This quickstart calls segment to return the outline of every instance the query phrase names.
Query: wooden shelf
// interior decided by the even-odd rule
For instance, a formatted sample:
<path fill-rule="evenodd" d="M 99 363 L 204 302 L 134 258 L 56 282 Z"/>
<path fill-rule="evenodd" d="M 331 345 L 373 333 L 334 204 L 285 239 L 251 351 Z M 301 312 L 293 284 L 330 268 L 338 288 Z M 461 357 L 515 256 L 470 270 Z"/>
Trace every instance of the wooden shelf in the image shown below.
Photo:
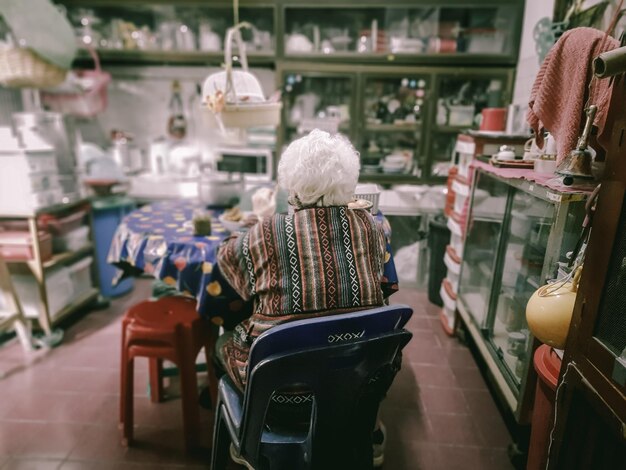
<path fill-rule="evenodd" d="M 172 51 L 150 50 L 98 49 L 97 52 L 101 61 L 106 64 L 121 64 L 142 65 L 153 64 L 204 65 L 208 64 L 220 66 L 224 61 L 224 53 L 215 51 Z M 277 59 L 274 52 L 248 52 L 247 56 L 249 65 L 273 65 Z M 79 50 L 75 61 L 81 63 L 93 61 L 87 50 Z"/>
<path fill-rule="evenodd" d="M 432 127 L 435 132 L 446 133 L 458 133 L 469 130 L 473 129 L 473 127 L 471 126 L 458 126 L 440 125 L 436 125 Z"/>
<path fill-rule="evenodd" d="M 43 262 L 44 269 L 49 269 L 55 266 L 63 264 L 69 263 L 82 257 L 93 252 L 93 244 L 89 243 L 80 249 L 76 251 L 70 251 L 57 254 L 53 255 L 53 257 L 47 261 Z"/>
<path fill-rule="evenodd" d="M 407 174 L 397 174 L 371 173 L 361 173 L 359 176 L 359 182 L 368 182 L 384 184 L 409 184 L 414 183 L 416 184 L 425 182 L 424 180 L 418 176 Z"/>
<path fill-rule="evenodd" d="M 409 122 L 405 124 L 383 124 L 367 123 L 365 128 L 367 131 L 378 132 L 402 132 L 419 131 L 421 127 L 421 122 Z"/>

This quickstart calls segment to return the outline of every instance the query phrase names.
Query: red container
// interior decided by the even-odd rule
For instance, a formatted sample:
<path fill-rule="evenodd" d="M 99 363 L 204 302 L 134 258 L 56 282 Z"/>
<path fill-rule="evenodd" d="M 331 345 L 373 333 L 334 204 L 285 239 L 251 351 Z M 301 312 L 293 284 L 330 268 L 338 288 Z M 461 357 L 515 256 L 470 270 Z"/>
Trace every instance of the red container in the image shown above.
<path fill-rule="evenodd" d="M 530 443 L 526 470 L 545 469 L 547 461 L 550 435 L 554 419 L 554 411 L 556 391 L 561 364 L 561 360 L 551 347 L 544 344 L 537 349 L 534 355 L 534 366 L 538 376 L 536 388 L 534 405 L 532 414 Z"/>
<path fill-rule="evenodd" d="M 30 236 L 29 232 L 4 231 L 0 233 L 0 257 L 6 260 L 13 261 L 25 261 L 34 259 L 35 255 L 33 241 Z M 47 232 L 39 232 L 39 240 L 40 252 L 42 261 L 46 261 L 52 257 L 52 238 Z"/>
<path fill-rule="evenodd" d="M 480 130 L 485 131 L 504 131 L 506 127 L 507 108 L 486 108 L 482 110 L 482 118 L 480 126 Z"/>

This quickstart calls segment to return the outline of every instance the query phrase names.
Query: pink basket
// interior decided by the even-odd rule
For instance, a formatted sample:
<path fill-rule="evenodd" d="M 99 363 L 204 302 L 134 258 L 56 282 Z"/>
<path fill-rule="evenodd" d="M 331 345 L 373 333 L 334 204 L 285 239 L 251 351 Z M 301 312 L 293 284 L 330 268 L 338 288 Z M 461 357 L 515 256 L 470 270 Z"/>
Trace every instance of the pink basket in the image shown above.
<path fill-rule="evenodd" d="M 94 82 L 91 88 L 81 93 L 54 93 L 46 92 L 41 94 L 42 101 L 50 110 L 66 114 L 82 117 L 91 117 L 98 114 L 106 109 L 107 105 L 107 89 L 108 85 L 111 80 L 111 75 L 107 72 L 101 70 L 100 63 L 98 56 L 93 49 L 87 48 L 94 61 L 95 66 L 95 70 L 75 70 L 74 73 L 81 78 L 91 78 Z"/>

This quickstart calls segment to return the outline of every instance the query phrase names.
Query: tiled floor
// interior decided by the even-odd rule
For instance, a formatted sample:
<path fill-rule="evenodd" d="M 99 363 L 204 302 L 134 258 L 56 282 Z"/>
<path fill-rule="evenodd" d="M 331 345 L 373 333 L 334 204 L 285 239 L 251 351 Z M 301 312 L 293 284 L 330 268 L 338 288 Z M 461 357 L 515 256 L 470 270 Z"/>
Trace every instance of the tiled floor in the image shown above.
<path fill-rule="evenodd" d="M 149 295 L 151 283 L 143 280 L 138 282 L 133 294 L 114 301 L 108 309 L 89 313 L 67 329 L 64 344 L 51 351 L 41 351 L 26 357 L 15 340 L 0 347 L 0 389 L 0 470 L 79 470 L 208 468 L 208 451 L 186 456 L 182 446 L 180 402 L 174 399 L 155 405 L 150 403 L 146 393 L 147 362 L 139 360 L 135 369 L 135 436 L 138 444 L 128 449 L 121 446 L 118 425 L 119 349 L 120 316 L 127 307 Z M 411 304 L 416 311 L 408 326 L 415 336 L 405 350 L 403 366 L 382 406 L 382 416 L 388 431 L 385 469 L 503 470 L 512 468 L 507 459 L 506 448 L 510 438 L 488 390 L 467 348 L 444 335 L 437 320 L 437 309 L 428 303 L 425 294 L 405 289 L 394 296 L 393 302 Z M 209 414 L 203 411 L 202 418 L 206 432 L 205 443 L 209 440 Z"/>

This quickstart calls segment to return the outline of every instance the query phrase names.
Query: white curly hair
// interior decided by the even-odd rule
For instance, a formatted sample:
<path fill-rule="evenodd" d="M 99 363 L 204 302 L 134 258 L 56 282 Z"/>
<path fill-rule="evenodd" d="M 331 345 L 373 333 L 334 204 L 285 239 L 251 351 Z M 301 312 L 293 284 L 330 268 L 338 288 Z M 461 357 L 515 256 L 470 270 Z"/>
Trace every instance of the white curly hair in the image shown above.
<path fill-rule="evenodd" d="M 289 193 L 289 204 L 302 207 L 313 206 L 332 206 L 345 205 L 352 199 L 359 175 L 360 165 L 359 154 L 347 138 L 338 134 L 332 135 L 316 128 L 307 135 L 292 142 L 282 154 L 278 167 L 278 184 Z"/>

